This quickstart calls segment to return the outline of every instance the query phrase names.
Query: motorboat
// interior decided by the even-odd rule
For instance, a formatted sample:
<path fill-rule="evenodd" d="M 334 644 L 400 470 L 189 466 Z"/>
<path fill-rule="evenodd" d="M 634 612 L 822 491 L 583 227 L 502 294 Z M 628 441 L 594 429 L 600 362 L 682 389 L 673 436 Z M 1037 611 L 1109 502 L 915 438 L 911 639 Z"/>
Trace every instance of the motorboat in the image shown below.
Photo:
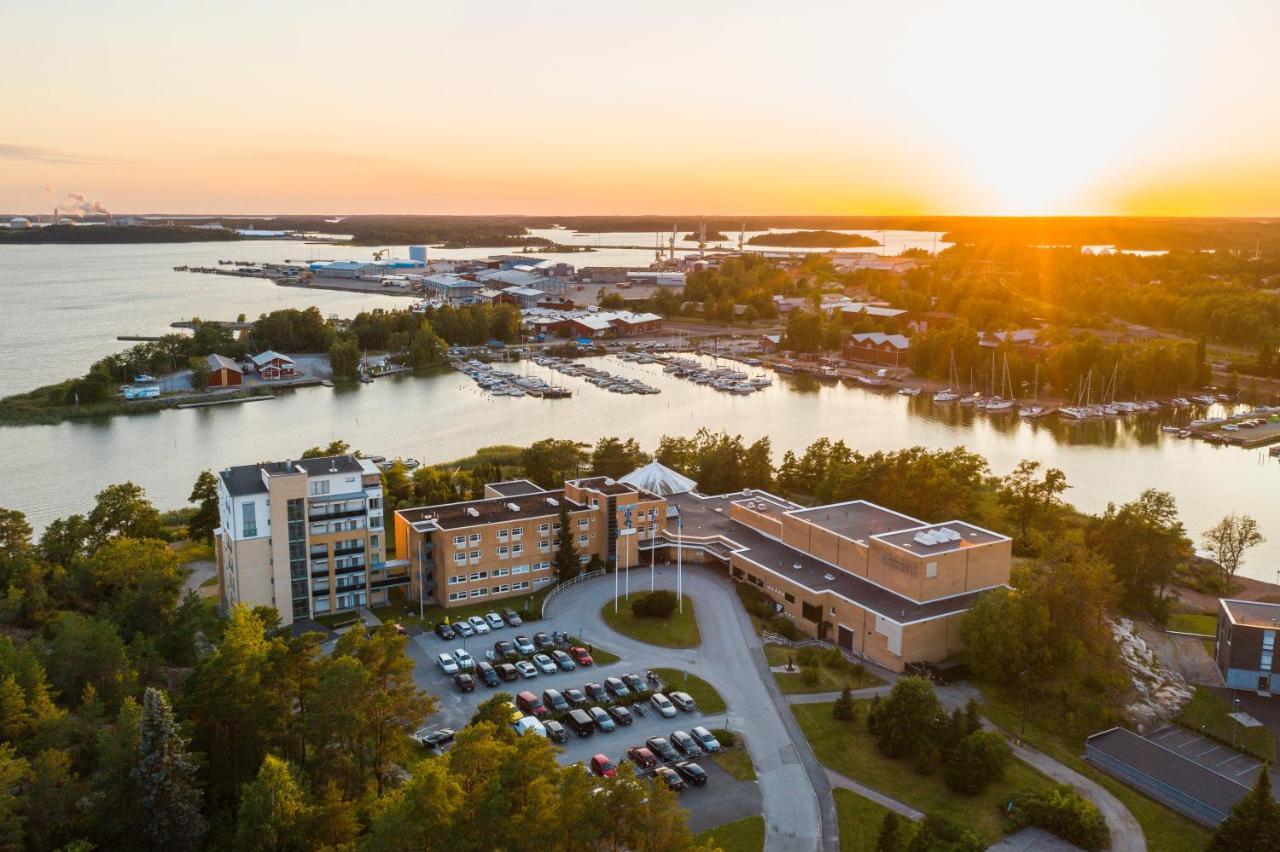
<path fill-rule="evenodd" d="M 954 402 L 960 399 L 960 394 L 954 391 L 950 388 L 945 388 L 934 393 L 933 398 L 933 402 L 938 403 L 949 403 Z"/>
<path fill-rule="evenodd" d="M 918 396 L 921 394 L 923 389 L 918 387 L 904 387 L 898 387 L 897 394 L 912 397 Z"/>

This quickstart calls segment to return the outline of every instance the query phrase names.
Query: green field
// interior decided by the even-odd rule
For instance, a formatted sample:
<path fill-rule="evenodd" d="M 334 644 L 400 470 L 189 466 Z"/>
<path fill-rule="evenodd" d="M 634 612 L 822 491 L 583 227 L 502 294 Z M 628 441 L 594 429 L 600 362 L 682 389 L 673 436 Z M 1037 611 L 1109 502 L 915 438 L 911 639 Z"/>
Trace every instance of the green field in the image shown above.
<path fill-rule="evenodd" d="M 728 852 L 759 852 L 764 849 L 765 831 L 765 823 L 762 815 L 756 815 L 729 823 L 695 835 L 695 841 L 699 844 L 711 843 L 713 847 Z"/>
<path fill-rule="evenodd" d="M 711 729 L 712 734 L 721 742 L 721 748 L 711 755 L 711 759 L 732 776 L 738 780 L 753 781 L 757 778 L 753 763 L 740 734 L 733 734 L 734 746 L 725 745 L 729 737 L 723 729 Z"/>
<path fill-rule="evenodd" d="M 685 691 L 692 697 L 701 711 L 708 716 L 724 713 L 727 708 L 726 703 L 715 688 L 702 678 L 687 672 L 670 668 L 656 668 L 652 670 L 660 677 L 667 691 Z"/>
<path fill-rule="evenodd" d="M 1230 717 L 1231 708 L 1225 700 L 1202 688 L 1197 688 L 1192 699 L 1184 708 L 1177 721 L 1180 725 L 1226 744 L 1235 743 L 1240 750 L 1262 760 L 1274 763 L 1276 753 L 1274 736 L 1266 726 L 1245 728 Z"/>
<path fill-rule="evenodd" d="M 604 605 L 601 612 L 606 623 L 612 628 L 633 639 L 662 647 L 677 648 L 692 648 L 702 644 L 693 602 L 686 594 L 683 598 L 683 613 L 677 612 L 666 618 L 637 618 L 632 613 L 628 601 L 621 597 Z"/>
<path fill-rule="evenodd" d="M 876 852 L 877 839 L 885 816 L 889 810 L 847 789 L 835 788 L 833 792 L 839 827 L 840 849 L 844 852 Z M 910 820 L 901 818 L 904 840 L 912 830 Z"/>
<path fill-rule="evenodd" d="M 882 685 L 885 682 L 875 675 L 865 671 L 857 674 L 852 664 L 845 663 L 842 667 L 836 668 L 824 666 L 818 667 L 818 680 L 816 684 L 809 684 L 804 681 L 804 675 L 800 672 L 775 672 L 774 676 L 783 694 L 809 694 L 841 691 L 847 685 L 855 690 Z M 794 657 L 794 651 L 782 646 L 766 644 L 763 648 L 766 659 L 771 666 L 780 666 L 785 665 L 789 656 Z"/>
<path fill-rule="evenodd" d="M 792 705 L 793 711 L 820 762 L 833 770 L 926 813 L 938 814 L 977 833 L 991 844 L 1004 836 L 1002 805 L 1017 791 L 1047 789 L 1053 786 L 1050 780 L 1022 762 L 1015 760 L 1011 762 L 1002 780 L 991 784 L 975 797 L 953 792 L 947 787 L 940 771 L 927 776 L 916 773 L 910 764 L 881 756 L 865 724 L 838 721 L 832 717 L 832 703 Z M 864 706 L 859 715 L 866 718 Z"/>

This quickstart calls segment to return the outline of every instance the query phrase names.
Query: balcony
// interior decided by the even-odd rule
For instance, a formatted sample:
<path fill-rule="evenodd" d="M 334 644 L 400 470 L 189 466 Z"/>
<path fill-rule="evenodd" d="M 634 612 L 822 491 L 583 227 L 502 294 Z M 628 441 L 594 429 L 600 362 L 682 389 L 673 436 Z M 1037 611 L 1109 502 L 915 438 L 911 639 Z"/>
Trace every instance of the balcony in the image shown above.
<path fill-rule="evenodd" d="M 358 545 L 349 547 L 337 548 L 333 549 L 333 556 L 337 557 L 359 555 L 365 555 L 366 547 L 363 542 Z"/>
<path fill-rule="evenodd" d="M 362 517 L 368 514 L 368 510 L 363 506 L 353 509 L 338 511 L 313 511 L 308 514 L 308 520 L 313 522 L 334 520 L 357 517 Z"/>
<path fill-rule="evenodd" d="M 367 567 L 363 560 L 358 563 L 335 566 L 334 572 L 335 576 L 342 576 L 357 572 L 365 571 Z"/>

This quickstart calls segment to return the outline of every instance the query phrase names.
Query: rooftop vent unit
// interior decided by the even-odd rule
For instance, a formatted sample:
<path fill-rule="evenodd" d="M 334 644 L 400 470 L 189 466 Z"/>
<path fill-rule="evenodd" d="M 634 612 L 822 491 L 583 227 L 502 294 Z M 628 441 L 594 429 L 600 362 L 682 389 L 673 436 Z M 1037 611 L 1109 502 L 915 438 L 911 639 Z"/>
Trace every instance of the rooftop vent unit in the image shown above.
<path fill-rule="evenodd" d="M 797 571 L 802 570 L 802 564 L 800 563 L 793 563 L 793 570 Z"/>
<path fill-rule="evenodd" d="M 948 527 L 943 527 L 934 533 L 943 541 L 957 541 L 961 539 L 961 535 L 954 530 Z"/>
<path fill-rule="evenodd" d="M 828 573 L 824 575 L 824 579 L 827 581 L 834 581 L 835 577 L 833 574 Z"/>
<path fill-rule="evenodd" d="M 476 508 L 472 507 L 467 507 L 465 511 L 468 516 L 478 518 L 479 516 L 479 512 Z"/>
<path fill-rule="evenodd" d="M 616 482 L 611 478 L 606 477 L 603 483 L 607 486 L 613 486 Z"/>
<path fill-rule="evenodd" d="M 519 512 L 520 508 L 518 504 L 514 502 L 510 502 L 506 504 L 507 509 L 513 512 Z"/>
<path fill-rule="evenodd" d="M 546 500 L 547 504 L 554 507 L 559 505 L 559 501 L 554 498 L 548 497 Z"/>

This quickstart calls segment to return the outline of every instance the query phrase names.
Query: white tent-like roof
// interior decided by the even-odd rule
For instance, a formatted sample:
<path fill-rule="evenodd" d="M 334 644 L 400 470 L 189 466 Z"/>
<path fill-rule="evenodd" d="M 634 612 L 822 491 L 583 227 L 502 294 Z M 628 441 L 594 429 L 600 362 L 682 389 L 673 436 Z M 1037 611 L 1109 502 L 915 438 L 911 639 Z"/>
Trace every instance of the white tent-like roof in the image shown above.
<path fill-rule="evenodd" d="M 690 492 L 696 489 L 697 482 L 661 464 L 655 460 L 620 478 L 620 482 L 632 485 L 656 495 L 665 497 L 673 494 Z"/>

